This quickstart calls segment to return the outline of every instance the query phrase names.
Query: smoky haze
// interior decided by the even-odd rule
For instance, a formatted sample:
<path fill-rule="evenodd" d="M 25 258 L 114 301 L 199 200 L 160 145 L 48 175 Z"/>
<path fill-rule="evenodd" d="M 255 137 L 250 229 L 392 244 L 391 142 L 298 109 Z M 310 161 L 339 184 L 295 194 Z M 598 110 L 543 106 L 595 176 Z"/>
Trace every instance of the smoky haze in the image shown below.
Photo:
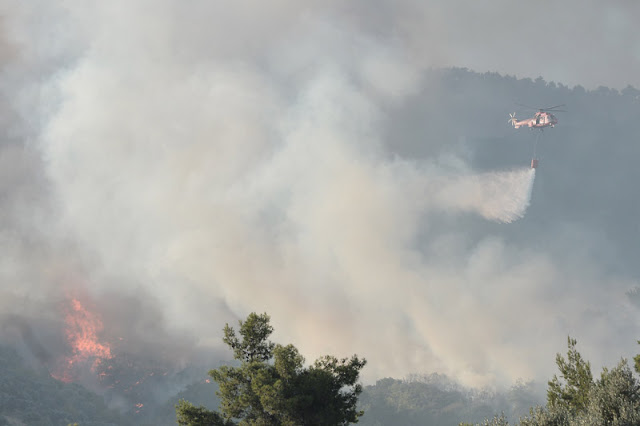
<path fill-rule="evenodd" d="M 606 109 L 614 94 L 575 92 L 564 86 L 475 74 L 462 69 L 439 71 L 432 68 L 453 65 L 594 86 L 604 83 L 621 89 L 637 78 L 638 56 L 617 47 L 604 73 L 583 62 L 619 39 L 637 51 L 638 36 L 621 23 L 605 43 L 595 36 L 563 38 L 558 17 L 525 20 L 512 1 L 485 9 L 471 2 L 461 5 L 376 2 L 275 2 L 271 4 L 158 1 L 94 3 L 70 1 L 62 9 L 45 2 L 3 2 L 3 107 L 1 248 L 3 339 L 20 343 L 42 362 L 62 352 L 59 304 L 75 296 L 90 301 L 111 337 L 121 338 L 127 351 L 186 363 L 202 351 L 220 348 L 220 328 L 252 311 L 269 312 L 276 330 L 275 340 L 294 343 L 310 360 L 327 353 L 344 356 L 356 353 L 369 359 L 364 379 L 439 371 L 470 385 L 509 384 L 517 378 L 548 378 L 568 333 L 578 338 L 593 364 L 611 363 L 635 350 L 637 310 L 626 295 L 637 283 L 635 168 L 638 102 L 631 102 L 623 117 Z M 509 128 L 506 122 L 516 100 L 539 107 L 569 102 L 575 100 L 557 127 L 543 134 L 538 175 L 527 169 L 531 153 L 531 132 Z M 584 18 L 574 31 L 585 36 L 637 11 L 635 3 L 607 6 L 592 2 L 596 10 L 577 8 Z M 580 114 L 602 118 L 585 127 Z M 574 62 L 567 62 L 566 47 L 572 41 Z M 567 12 L 568 4 L 541 3 Z M 545 50 L 530 56 L 528 43 Z M 475 16 L 495 30 L 477 27 Z M 538 42 L 538 23 L 547 22 Z"/>

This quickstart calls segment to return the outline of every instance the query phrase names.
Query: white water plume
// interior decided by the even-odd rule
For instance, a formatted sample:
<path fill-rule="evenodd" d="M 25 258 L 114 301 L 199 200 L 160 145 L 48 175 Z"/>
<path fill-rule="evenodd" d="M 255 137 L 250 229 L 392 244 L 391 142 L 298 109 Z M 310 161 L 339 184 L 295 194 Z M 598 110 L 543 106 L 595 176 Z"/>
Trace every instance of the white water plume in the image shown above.
<path fill-rule="evenodd" d="M 437 204 L 447 209 L 477 212 L 487 219 L 504 223 L 511 223 L 523 217 L 530 202 L 535 175 L 535 169 L 530 168 L 508 171 L 492 172 L 475 175 L 459 176 L 448 178 L 446 182 L 439 184 L 439 188 L 433 194 Z"/>

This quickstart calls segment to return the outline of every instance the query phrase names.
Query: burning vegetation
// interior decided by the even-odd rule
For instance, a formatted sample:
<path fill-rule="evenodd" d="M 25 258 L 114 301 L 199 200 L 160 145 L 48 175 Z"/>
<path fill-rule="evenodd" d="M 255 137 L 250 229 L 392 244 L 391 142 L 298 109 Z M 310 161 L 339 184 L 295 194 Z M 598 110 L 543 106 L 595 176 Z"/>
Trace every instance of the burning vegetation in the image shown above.
<path fill-rule="evenodd" d="M 105 329 L 101 315 L 89 309 L 90 304 L 74 297 L 66 302 L 63 309 L 64 317 L 64 334 L 66 338 L 66 353 L 51 365 L 49 369 L 51 377 L 66 383 L 79 383 L 101 394 L 109 406 L 139 416 L 144 415 L 147 407 L 154 406 L 193 381 L 193 373 L 175 368 L 175 362 L 150 359 L 144 355 L 131 353 L 126 350 L 127 339 L 116 335 Z"/>
<path fill-rule="evenodd" d="M 99 341 L 98 335 L 103 331 L 103 324 L 100 318 L 95 314 L 86 309 L 78 299 L 74 298 L 66 308 L 65 319 L 66 328 L 65 333 L 71 352 L 51 373 L 52 377 L 67 383 L 78 380 L 81 370 L 89 366 L 91 371 L 95 372 L 98 366 L 105 360 L 113 357 L 110 345 Z"/>

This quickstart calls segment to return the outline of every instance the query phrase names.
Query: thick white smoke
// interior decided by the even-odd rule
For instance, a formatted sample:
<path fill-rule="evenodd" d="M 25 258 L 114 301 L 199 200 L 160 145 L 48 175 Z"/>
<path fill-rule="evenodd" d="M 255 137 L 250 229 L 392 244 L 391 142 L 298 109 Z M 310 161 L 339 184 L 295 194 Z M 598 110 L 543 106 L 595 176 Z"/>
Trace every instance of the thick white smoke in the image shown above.
<path fill-rule="evenodd" d="M 149 294 L 160 313 L 153 320 L 174 332 L 193 335 L 201 346 L 218 345 L 221 325 L 254 310 L 271 313 L 279 341 L 295 343 L 311 359 L 324 354 L 348 355 L 355 353 L 368 358 L 367 379 L 441 370 L 472 384 L 507 382 L 519 377 L 547 376 L 569 329 L 589 330 L 601 340 L 623 320 L 606 316 L 576 317 L 594 298 L 608 306 L 622 305 L 619 294 L 602 288 L 624 286 L 597 271 L 566 267 L 548 252 L 505 241 L 460 217 L 469 214 L 509 223 L 523 216 L 530 199 L 535 171 L 475 173 L 462 158 L 459 169 L 451 171 L 434 158 L 417 161 L 389 157 L 383 136 L 388 112 L 418 90 L 425 59 L 414 60 L 409 42 L 381 36 L 360 21 L 357 13 L 323 2 L 302 5 L 285 0 L 273 5 L 219 4 L 206 1 L 184 2 L 157 0 L 136 2 L 114 1 L 91 5 L 70 1 L 65 9 L 41 16 L 38 8 L 19 16 L 37 47 L 26 52 L 50 64 L 44 48 L 50 33 L 28 25 L 37 22 L 73 22 L 74 32 L 60 39 L 70 46 L 55 58 L 62 62 L 56 73 L 30 83 L 28 92 L 15 95 L 26 105 L 40 103 L 34 130 L 55 209 L 45 228 L 52 242 L 71 241 L 78 250 L 84 284 L 97 300 L 110 292 L 128 295 Z"/>

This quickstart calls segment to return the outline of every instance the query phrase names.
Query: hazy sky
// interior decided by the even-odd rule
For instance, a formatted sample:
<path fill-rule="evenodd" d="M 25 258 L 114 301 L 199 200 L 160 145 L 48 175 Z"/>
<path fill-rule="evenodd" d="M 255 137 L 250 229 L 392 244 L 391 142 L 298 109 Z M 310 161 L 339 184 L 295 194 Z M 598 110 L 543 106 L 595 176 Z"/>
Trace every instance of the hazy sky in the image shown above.
<path fill-rule="evenodd" d="M 587 336 L 587 347 L 633 347 L 637 336 L 629 335 L 629 321 L 638 317 L 623 293 L 636 283 L 633 275 L 611 274 L 608 259 L 581 257 L 576 247 L 603 247 L 607 240 L 559 218 L 562 228 L 542 231 L 523 226 L 524 238 L 506 237 L 496 219 L 517 216 L 510 200 L 521 203 L 530 183 L 528 170 L 476 170 L 468 154 L 473 148 L 467 128 L 458 130 L 454 111 L 445 114 L 452 138 L 429 136 L 417 142 L 429 155 L 418 158 L 388 155 L 395 142 L 437 125 L 428 115 L 398 130 L 392 123 L 404 119 L 417 96 L 427 105 L 437 92 L 423 91 L 426 69 L 455 66 L 585 86 L 640 87 L 640 33 L 633 29 L 640 9 L 636 2 L 516 2 L 308 1 L 238 2 L 158 0 L 89 2 L 2 1 L 2 171 L 2 299 L 1 312 L 55 318 L 55 305 L 80 292 L 105 315 L 105 327 L 129 336 L 140 348 L 218 346 L 221 326 L 256 310 L 270 313 L 277 331 L 275 339 L 297 344 L 306 356 L 359 354 L 369 359 L 366 379 L 434 371 L 451 374 L 469 384 L 508 383 L 517 378 L 549 377 L 555 352 L 562 349 L 568 331 Z M 622 351 L 594 354 L 596 360 L 616 360 Z M 531 236 L 553 234 L 553 243 L 543 246 Z M 597 303 L 621 315 L 593 313 Z M 487 99 L 470 93 L 477 103 Z M 506 114 L 497 119 L 505 127 Z"/>
<path fill-rule="evenodd" d="M 488 3 L 471 1 L 450 2 L 440 1 L 420 6 L 413 31 L 417 38 L 423 40 L 421 53 L 436 65 L 465 66 L 478 72 L 491 71 L 533 78 L 542 76 L 545 80 L 559 82 L 571 87 L 580 84 L 587 88 L 595 88 L 601 85 L 621 89 L 630 84 L 637 88 L 640 84 L 640 35 L 634 25 L 640 17 L 640 3 L 631 0 L 611 2 L 586 1 L 540 1 L 524 4 L 500 0 Z M 402 27 L 405 17 L 398 20 L 398 25 Z"/>

